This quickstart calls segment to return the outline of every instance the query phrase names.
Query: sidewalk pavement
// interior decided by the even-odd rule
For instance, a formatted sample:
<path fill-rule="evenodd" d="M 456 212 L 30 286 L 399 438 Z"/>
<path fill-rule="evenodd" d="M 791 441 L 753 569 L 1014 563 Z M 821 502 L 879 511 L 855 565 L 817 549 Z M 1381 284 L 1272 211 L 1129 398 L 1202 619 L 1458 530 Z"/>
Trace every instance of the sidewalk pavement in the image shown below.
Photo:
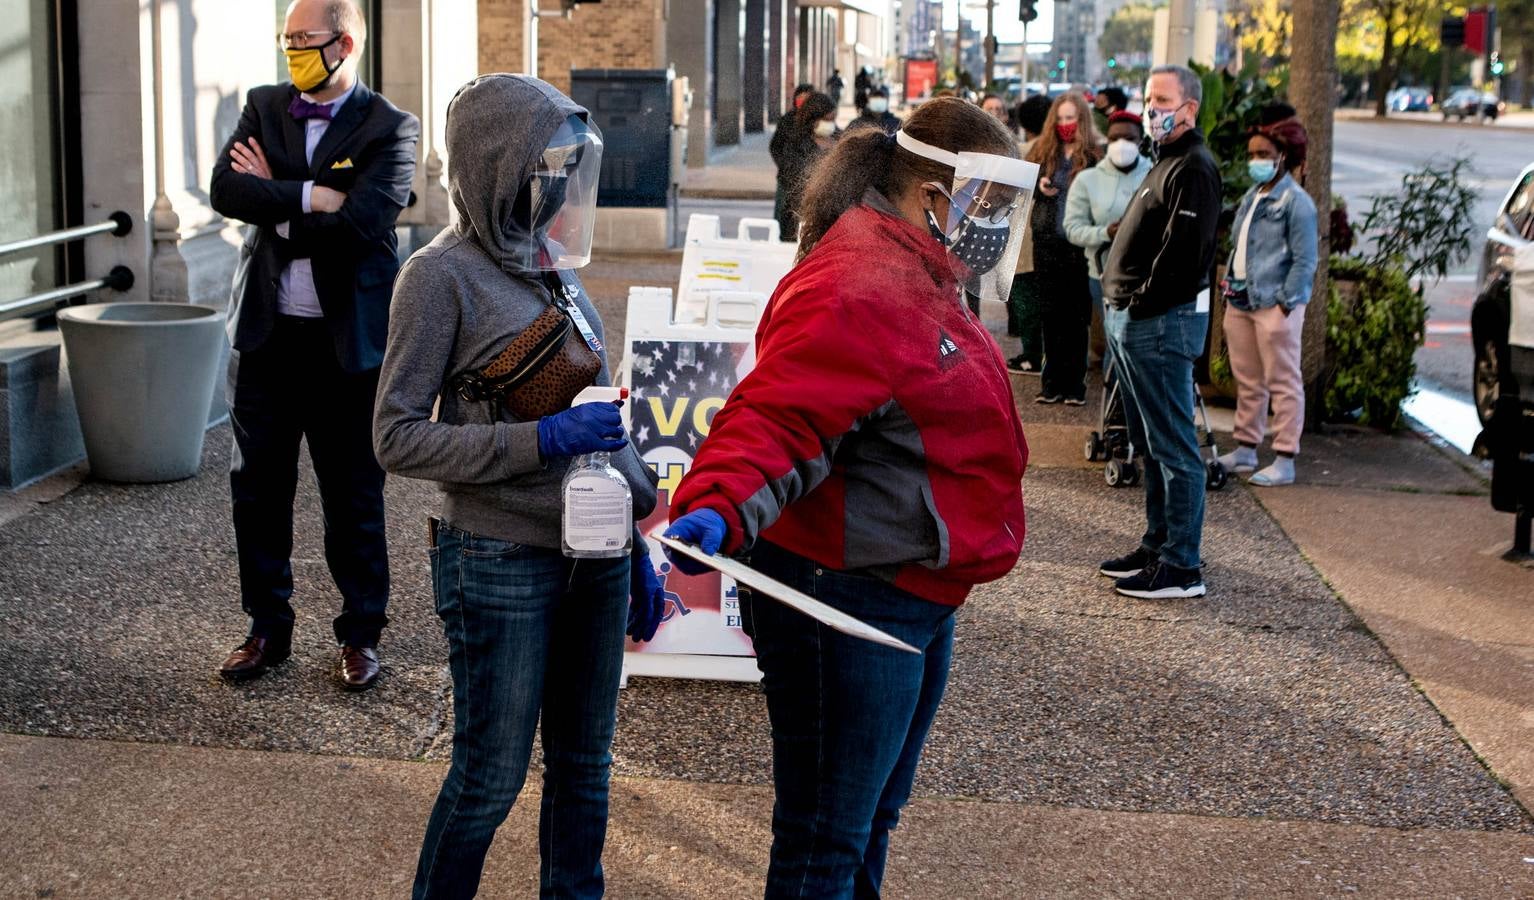
<path fill-rule="evenodd" d="M 1185 604 L 1125 601 L 1093 572 L 1095 562 L 1134 543 L 1141 525 L 1139 489 L 1111 491 L 1080 456 L 1091 410 L 1034 407 L 1030 379 L 1014 379 L 1035 458 L 1026 480 L 1030 538 L 1018 567 L 960 609 L 953 676 L 891 857 L 890 897 L 1151 896 L 1360 893 L 1376 896 L 1534 896 L 1530 746 L 1534 746 L 1534 572 L 1496 559 L 1511 522 L 1490 511 L 1479 476 L 1418 437 L 1343 431 L 1308 440 L 1300 486 L 1264 494 L 1237 483 L 1210 497 L 1206 539 L 1210 598 Z M 227 508 L 228 428 L 211 431 L 202 475 L 172 486 L 56 485 L 0 527 L 0 733 L 0 896 L 400 896 L 447 756 L 452 728 L 444 645 L 427 589 L 422 520 L 437 502 L 430 486 L 391 478 L 389 532 L 396 588 L 382 652 L 385 680 L 362 696 L 335 689 L 328 621 L 340 604 L 322 563 L 319 508 L 309 479 L 299 490 L 295 659 L 256 683 L 224 685 L 212 669 L 243 632 Z M 750 897 L 759 893 L 768 848 L 770 737 L 757 686 L 634 678 L 620 702 L 608 868 L 611 897 Z M 484 896 L 530 896 L 535 869 L 536 777 L 492 848 Z M 618 347 L 625 282 L 674 283 L 675 263 L 663 257 L 599 262 L 584 274 Z"/>
<path fill-rule="evenodd" d="M 770 127 L 765 132 L 742 135 L 741 143 L 737 146 L 716 149 L 705 168 L 686 168 L 680 193 L 683 198 L 724 200 L 774 200 L 776 193 L 776 168 L 768 148 L 774 129 Z"/>
<path fill-rule="evenodd" d="M 1517 110 L 1508 112 L 1489 123 L 1480 123 L 1475 120 L 1464 122 L 1457 120 L 1447 120 L 1438 112 L 1392 112 L 1385 120 L 1377 117 L 1372 106 L 1366 109 L 1354 108 L 1340 108 L 1335 111 L 1338 120 L 1385 122 L 1407 122 L 1415 124 L 1435 124 L 1454 127 L 1479 126 L 1518 130 L 1534 130 L 1534 110 Z"/>

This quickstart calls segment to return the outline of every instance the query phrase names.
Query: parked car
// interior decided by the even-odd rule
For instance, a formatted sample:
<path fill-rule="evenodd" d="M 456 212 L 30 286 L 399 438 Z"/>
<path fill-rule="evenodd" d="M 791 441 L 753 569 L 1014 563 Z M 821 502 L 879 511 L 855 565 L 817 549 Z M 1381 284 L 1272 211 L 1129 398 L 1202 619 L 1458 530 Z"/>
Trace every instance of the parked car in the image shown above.
<path fill-rule="evenodd" d="M 1534 516 L 1534 164 L 1523 171 L 1504 200 L 1486 240 L 1480 263 L 1477 296 L 1471 310 L 1471 328 L 1474 351 L 1473 390 L 1476 409 L 1484 429 L 1475 446 L 1493 461 L 1491 500 L 1495 509 L 1519 514 L 1514 550 L 1528 553 L 1530 523 Z"/>
<path fill-rule="evenodd" d="M 1387 94 L 1387 109 L 1392 112 L 1424 112 L 1430 110 L 1434 101 L 1433 94 L 1426 87 L 1400 87 Z"/>
<path fill-rule="evenodd" d="M 1485 120 L 1494 121 L 1505 109 L 1505 105 L 1495 94 L 1466 88 L 1455 90 L 1439 107 L 1445 121 L 1455 117 L 1462 122 L 1472 117 Z"/>

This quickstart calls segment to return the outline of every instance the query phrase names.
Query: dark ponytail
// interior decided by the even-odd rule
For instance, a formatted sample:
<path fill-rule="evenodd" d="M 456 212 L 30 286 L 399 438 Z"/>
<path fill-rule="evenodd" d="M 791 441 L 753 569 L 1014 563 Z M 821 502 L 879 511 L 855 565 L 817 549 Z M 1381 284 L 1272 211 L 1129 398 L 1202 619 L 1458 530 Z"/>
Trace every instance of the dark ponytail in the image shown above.
<path fill-rule="evenodd" d="M 843 213 L 860 203 L 870 187 L 895 202 L 919 185 L 928 182 L 951 183 L 953 169 L 897 147 L 896 139 L 875 128 L 859 128 L 845 134 L 831 152 L 820 162 L 808 183 L 800 211 L 801 229 L 797 261 L 805 258 Z M 922 104 L 903 125 L 903 129 L 918 140 L 951 152 L 970 151 L 1017 157 L 1017 143 L 998 120 L 970 102 L 953 97 L 932 99 Z"/>

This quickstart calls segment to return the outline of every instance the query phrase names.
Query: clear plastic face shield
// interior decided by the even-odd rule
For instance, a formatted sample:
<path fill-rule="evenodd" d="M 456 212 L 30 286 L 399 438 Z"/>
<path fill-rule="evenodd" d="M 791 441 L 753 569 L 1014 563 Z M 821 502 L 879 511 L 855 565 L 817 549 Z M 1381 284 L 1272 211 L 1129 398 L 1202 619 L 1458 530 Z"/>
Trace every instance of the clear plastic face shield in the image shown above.
<path fill-rule="evenodd" d="M 997 284 L 1003 297 L 1010 290 L 1038 177 L 1038 165 L 1002 155 L 968 152 L 955 153 L 924 143 L 901 130 L 896 137 L 898 145 L 912 153 L 953 168 L 955 173 L 951 186 L 933 185 L 947 198 L 946 215 L 929 212 L 929 229 L 948 250 L 956 276 L 971 293 L 979 294 L 981 280 Z"/>
<path fill-rule="evenodd" d="M 529 180 L 517 197 L 508 230 L 526 250 L 517 263 L 524 269 L 538 271 L 577 269 L 590 262 L 603 144 L 597 128 L 572 115 L 562 124 L 540 156 Z"/>

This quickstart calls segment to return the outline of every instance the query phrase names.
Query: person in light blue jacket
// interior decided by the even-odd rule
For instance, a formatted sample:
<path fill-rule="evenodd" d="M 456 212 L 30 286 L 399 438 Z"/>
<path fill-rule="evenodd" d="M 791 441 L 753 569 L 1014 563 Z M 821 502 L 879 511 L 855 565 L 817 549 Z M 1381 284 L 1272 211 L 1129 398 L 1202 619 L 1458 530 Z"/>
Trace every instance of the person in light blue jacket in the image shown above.
<path fill-rule="evenodd" d="M 1304 419 L 1304 386 L 1301 371 L 1301 337 L 1305 307 L 1310 299 L 1317 265 L 1318 228 L 1316 207 L 1302 186 L 1308 141 L 1303 125 L 1292 117 L 1255 129 L 1248 142 L 1249 168 L 1254 184 L 1238 208 L 1233 225 L 1234 247 L 1222 289 L 1225 299 L 1224 334 L 1238 390 L 1235 435 L 1239 447 L 1219 459 L 1230 471 L 1250 472 L 1257 468 L 1257 449 L 1265 439 L 1270 401 L 1274 415 L 1273 440 L 1276 459 L 1249 479 L 1252 484 L 1265 487 L 1291 484 L 1295 479 L 1295 462 Z"/>
<path fill-rule="evenodd" d="M 1102 359 L 1106 352 L 1106 340 L 1102 325 L 1102 263 L 1117 231 L 1120 220 L 1151 167 L 1151 162 L 1139 152 L 1144 130 L 1140 117 L 1121 111 L 1109 116 L 1106 155 L 1096 166 L 1083 172 L 1073 181 L 1068 195 L 1064 226 L 1068 241 L 1084 250 L 1089 272 L 1089 287 L 1093 304 L 1090 345 L 1092 358 Z"/>

